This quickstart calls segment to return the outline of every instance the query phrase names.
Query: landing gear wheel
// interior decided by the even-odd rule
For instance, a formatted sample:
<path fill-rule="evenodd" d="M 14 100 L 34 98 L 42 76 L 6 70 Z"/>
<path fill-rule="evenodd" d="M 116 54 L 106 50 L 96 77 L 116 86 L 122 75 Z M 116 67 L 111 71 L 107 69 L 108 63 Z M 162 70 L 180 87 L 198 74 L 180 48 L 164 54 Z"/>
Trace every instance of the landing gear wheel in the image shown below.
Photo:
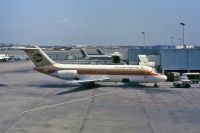
<path fill-rule="evenodd" d="M 187 84 L 184 84 L 184 88 L 189 88 L 191 85 L 189 83 L 185 83 Z"/>
<path fill-rule="evenodd" d="M 154 83 L 154 87 L 157 88 L 159 87 L 157 83 Z"/>

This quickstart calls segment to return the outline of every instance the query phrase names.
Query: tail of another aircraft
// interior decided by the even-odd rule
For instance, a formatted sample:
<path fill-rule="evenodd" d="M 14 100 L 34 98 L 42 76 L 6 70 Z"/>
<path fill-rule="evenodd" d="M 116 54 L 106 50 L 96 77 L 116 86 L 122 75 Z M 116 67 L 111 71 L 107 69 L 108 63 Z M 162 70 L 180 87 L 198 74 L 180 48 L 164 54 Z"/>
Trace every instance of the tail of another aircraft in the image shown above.
<path fill-rule="evenodd" d="M 48 57 L 38 46 L 35 46 L 35 48 L 25 48 L 23 49 L 29 57 L 36 67 L 46 66 L 51 65 L 53 65 L 55 62 Z"/>
<path fill-rule="evenodd" d="M 87 57 L 88 55 L 84 48 L 83 48 L 80 50 L 83 56 L 83 57 Z"/>
<path fill-rule="evenodd" d="M 99 49 L 97 49 L 98 54 L 101 55 L 106 55 Z"/>

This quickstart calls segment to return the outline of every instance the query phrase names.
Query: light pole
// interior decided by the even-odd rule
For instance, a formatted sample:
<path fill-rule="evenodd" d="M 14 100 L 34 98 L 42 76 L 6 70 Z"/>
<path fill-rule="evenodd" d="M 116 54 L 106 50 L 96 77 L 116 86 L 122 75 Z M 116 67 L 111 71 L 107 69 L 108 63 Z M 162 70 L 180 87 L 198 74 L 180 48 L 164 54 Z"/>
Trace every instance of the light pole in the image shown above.
<path fill-rule="evenodd" d="M 181 45 L 181 38 L 179 38 L 179 45 Z"/>
<path fill-rule="evenodd" d="M 145 32 L 141 32 L 141 33 L 143 36 L 143 44 L 145 47 L 145 37 L 146 33 Z"/>
<path fill-rule="evenodd" d="M 183 26 L 183 38 L 182 36 L 183 45 L 185 45 L 184 38 L 184 29 L 185 23 L 182 22 L 179 24 Z"/>
<path fill-rule="evenodd" d="M 171 44 L 173 47 L 173 42 L 174 38 L 175 37 L 171 36 Z"/>
<path fill-rule="evenodd" d="M 144 46 L 146 46 L 145 42 L 146 36 L 145 38 L 146 33 L 145 32 L 141 32 L 141 33 L 143 36 L 143 44 L 145 51 L 145 56 L 146 54 L 146 47 Z"/>

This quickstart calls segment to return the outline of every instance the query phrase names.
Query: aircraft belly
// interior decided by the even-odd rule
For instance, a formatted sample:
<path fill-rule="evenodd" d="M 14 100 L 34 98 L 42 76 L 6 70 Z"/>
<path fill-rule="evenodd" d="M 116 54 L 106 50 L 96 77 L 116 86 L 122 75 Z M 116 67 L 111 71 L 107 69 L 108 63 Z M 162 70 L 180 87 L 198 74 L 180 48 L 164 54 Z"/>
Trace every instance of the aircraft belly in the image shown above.
<path fill-rule="evenodd" d="M 113 75 L 109 76 L 111 81 L 118 82 L 122 82 L 123 79 L 129 79 L 129 82 L 154 82 L 154 80 L 150 77 L 147 78 L 146 76 L 133 75 L 129 76 L 131 75 Z"/>
<path fill-rule="evenodd" d="M 130 82 L 159 82 L 159 80 L 157 80 L 157 78 L 151 76 L 137 75 L 83 75 L 79 74 L 78 76 L 80 80 L 83 79 L 91 78 L 89 79 L 96 78 L 100 78 L 105 77 L 109 79 L 107 80 L 103 81 L 105 82 L 122 82 L 123 79 L 129 79 Z"/>

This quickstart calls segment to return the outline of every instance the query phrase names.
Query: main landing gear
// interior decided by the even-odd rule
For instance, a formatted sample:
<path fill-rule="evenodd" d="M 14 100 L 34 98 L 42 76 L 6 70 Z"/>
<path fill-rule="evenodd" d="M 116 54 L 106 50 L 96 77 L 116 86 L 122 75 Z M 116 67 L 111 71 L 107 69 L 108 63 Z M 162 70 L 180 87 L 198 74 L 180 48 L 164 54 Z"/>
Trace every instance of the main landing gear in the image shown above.
<path fill-rule="evenodd" d="M 154 83 L 154 88 L 158 88 L 159 87 L 157 83 Z"/>

